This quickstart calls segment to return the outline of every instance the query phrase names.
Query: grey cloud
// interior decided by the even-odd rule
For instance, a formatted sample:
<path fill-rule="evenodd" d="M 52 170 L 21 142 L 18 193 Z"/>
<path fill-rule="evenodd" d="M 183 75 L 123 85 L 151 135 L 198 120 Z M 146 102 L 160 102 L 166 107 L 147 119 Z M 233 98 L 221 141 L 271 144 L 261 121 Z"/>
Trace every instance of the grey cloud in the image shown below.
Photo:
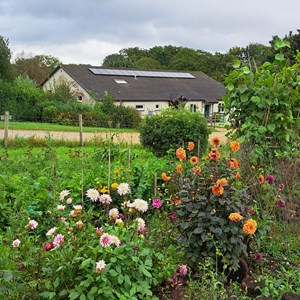
<path fill-rule="evenodd" d="M 194 0 L 154 0 L 150 1 L 132 0 L 27 0 L 22 1 L 14 0 L 7 1 L 2 0 L 0 4 L 0 22 L 1 34 L 9 38 L 12 44 L 27 46 L 37 45 L 41 47 L 55 49 L 55 46 L 70 45 L 82 44 L 86 41 L 94 40 L 111 45 L 120 45 L 120 49 L 125 48 L 129 45 L 144 48 L 168 44 L 187 47 L 215 52 L 216 51 L 223 52 L 234 46 L 245 46 L 250 43 L 256 43 L 268 44 L 273 35 L 283 36 L 291 30 L 295 32 L 298 26 L 298 13 L 300 9 L 300 0 L 267 0 L 263 1 L 257 0 L 248 1 L 234 0 L 212 0 L 208 1 Z"/>

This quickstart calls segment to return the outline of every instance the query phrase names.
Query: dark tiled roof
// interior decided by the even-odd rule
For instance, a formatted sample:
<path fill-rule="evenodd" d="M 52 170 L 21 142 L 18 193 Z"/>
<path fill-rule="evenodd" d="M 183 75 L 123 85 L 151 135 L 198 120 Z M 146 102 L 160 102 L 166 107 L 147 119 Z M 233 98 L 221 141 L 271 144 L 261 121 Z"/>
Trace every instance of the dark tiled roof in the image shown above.
<path fill-rule="evenodd" d="M 92 67 L 89 65 L 62 65 L 61 67 L 86 90 L 95 92 L 99 95 L 100 99 L 106 91 L 117 100 L 145 101 L 150 100 L 168 101 L 182 95 L 190 101 L 197 100 L 203 100 L 207 102 L 215 102 L 220 101 L 225 92 L 225 87 L 220 83 L 201 72 L 186 72 L 191 74 L 195 77 L 194 79 L 174 78 L 136 77 L 132 76 L 104 75 L 96 75 L 88 68 L 102 69 L 98 67 Z M 119 84 L 114 81 L 114 79 L 123 79 L 129 84 Z"/>

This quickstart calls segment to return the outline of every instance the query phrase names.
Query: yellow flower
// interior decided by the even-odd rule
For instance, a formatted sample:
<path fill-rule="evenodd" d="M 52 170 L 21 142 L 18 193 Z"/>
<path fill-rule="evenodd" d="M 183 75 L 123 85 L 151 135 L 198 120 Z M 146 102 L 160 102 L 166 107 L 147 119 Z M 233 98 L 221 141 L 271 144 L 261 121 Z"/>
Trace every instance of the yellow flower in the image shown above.
<path fill-rule="evenodd" d="M 235 213 L 231 213 L 229 216 L 229 219 L 233 222 L 238 222 L 243 219 L 243 218 L 242 214 L 241 216 L 239 212 Z"/>
<path fill-rule="evenodd" d="M 118 187 L 118 183 L 112 183 L 111 186 L 112 189 L 117 189 Z"/>
<path fill-rule="evenodd" d="M 252 219 L 249 219 L 244 222 L 243 229 L 244 233 L 250 235 L 254 234 L 257 228 L 257 223 L 256 221 Z"/>
<path fill-rule="evenodd" d="M 240 144 L 236 141 L 234 141 L 230 143 L 230 147 L 233 152 L 238 151 L 240 148 Z"/>

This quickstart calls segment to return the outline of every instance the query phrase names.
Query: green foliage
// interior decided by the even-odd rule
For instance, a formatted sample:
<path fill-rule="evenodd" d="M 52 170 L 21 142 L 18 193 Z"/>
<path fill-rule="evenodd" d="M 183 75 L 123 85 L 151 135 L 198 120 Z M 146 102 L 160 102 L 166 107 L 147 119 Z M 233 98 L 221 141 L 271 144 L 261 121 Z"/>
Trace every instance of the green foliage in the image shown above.
<path fill-rule="evenodd" d="M 236 177 L 239 166 L 231 155 L 231 159 L 224 159 L 220 160 L 218 149 L 214 148 L 209 155 L 209 159 L 202 160 L 200 163 L 189 161 L 179 154 L 179 150 L 186 151 L 181 148 L 176 151 L 176 155 L 180 159 L 181 171 L 175 170 L 170 175 L 171 179 L 166 183 L 166 187 L 169 193 L 176 194 L 180 200 L 177 204 L 176 210 L 179 220 L 178 225 L 178 229 L 180 233 L 180 242 L 186 253 L 185 257 L 190 261 L 190 265 L 197 265 L 204 258 L 211 258 L 217 266 L 222 260 L 222 264 L 226 265 L 234 269 L 238 269 L 238 258 L 241 256 L 248 256 L 247 245 L 256 229 L 251 234 L 249 238 L 242 229 L 244 225 L 250 218 L 250 209 L 254 203 L 248 195 L 247 187 L 242 185 Z M 233 220 L 229 219 L 230 213 L 238 213 L 240 220 Z"/>
<path fill-rule="evenodd" d="M 140 137 L 142 145 L 146 147 L 159 156 L 166 155 L 170 149 L 175 149 L 183 145 L 187 144 L 188 141 L 192 141 L 196 144 L 200 143 L 200 152 L 201 154 L 206 150 L 209 131 L 207 125 L 205 118 L 199 113 L 190 112 L 184 109 L 177 109 L 169 109 L 162 111 L 160 115 L 147 116 L 142 123 L 140 130 Z"/>
<path fill-rule="evenodd" d="M 273 61 L 264 63 L 256 72 L 252 72 L 247 66 L 244 66 L 237 61 L 234 65 L 235 70 L 231 72 L 226 79 L 226 83 L 227 95 L 224 96 L 224 101 L 231 120 L 234 126 L 235 136 L 239 137 L 241 141 L 249 143 L 253 148 L 251 155 L 254 162 L 262 163 L 267 160 L 271 160 L 276 156 L 284 153 L 293 151 L 299 142 L 299 106 L 300 102 L 299 97 L 299 82 L 300 74 L 299 70 L 300 54 L 296 58 L 296 63 L 290 66 L 282 53 L 278 51 Z M 275 49 L 279 51 L 284 47 L 288 46 L 288 42 L 277 40 L 274 45 Z"/>
<path fill-rule="evenodd" d="M 75 149 L 61 150 L 59 155 L 49 148 L 43 150 L 29 149 L 22 158 L 21 150 L 14 154 L 10 152 L 6 158 L 1 161 L 1 166 L 5 171 L 0 178 L 1 194 L 13 209 L 7 210 L 4 237 L 0 239 L 1 267 L 0 294 L 21 300 L 26 295 L 30 295 L 34 299 L 64 299 L 68 297 L 72 299 L 123 299 L 155 299 L 152 295 L 152 288 L 172 275 L 178 264 L 178 255 L 169 244 L 160 245 L 159 239 L 152 237 L 152 232 L 157 233 L 156 227 L 164 223 L 167 229 L 172 230 L 172 224 L 165 217 L 149 223 L 149 233 L 142 235 L 137 231 L 137 217 L 142 217 L 141 212 L 130 209 L 125 205 L 121 211 L 120 203 L 137 195 L 134 189 L 135 183 L 131 185 L 131 194 L 122 197 L 111 192 L 113 203 L 109 206 L 91 200 L 84 195 L 89 187 L 100 189 L 105 194 L 103 184 L 107 183 L 107 151 L 100 149 L 93 149 L 88 153 L 84 153 L 84 164 L 86 171 L 84 178 L 82 177 L 81 152 Z M 123 170 L 124 162 L 127 163 L 128 151 L 115 147 L 111 152 L 115 171 L 111 180 L 119 182 L 128 178 L 128 171 Z M 145 153 L 138 159 L 137 151 L 132 151 L 132 165 L 133 169 L 147 157 L 148 164 L 144 168 L 161 167 L 162 163 L 153 158 L 152 153 Z M 104 247 L 99 244 L 100 234 L 97 235 L 96 227 L 104 229 L 102 234 L 107 233 L 120 239 L 121 244 Z M 64 244 L 47 252 L 44 247 L 53 241 L 54 236 L 46 235 L 47 231 L 55 227 L 56 234 L 63 234 Z M 115 224 L 115 220 L 109 217 L 109 208 L 118 208 L 123 215 L 123 224 Z M 144 172 L 130 174 L 132 181 L 136 182 L 136 176 L 153 173 L 145 168 Z M 38 226 L 35 230 L 28 227 L 29 218 L 38 221 Z M 71 194 L 61 199 L 58 190 L 70 189 Z M 97 271 L 96 263 L 102 260 L 106 263 L 105 269 Z M 20 247 L 12 247 L 12 241 L 18 238 L 21 242 Z M 65 203 L 68 197 L 72 198 L 72 204 Z M 83 209 L 72 207 L 83 203 Z M 64 205 L 64 210 L 58 210 L 58 205 Z M 23 160 L 23 168 L 19 169 L 20 160 Z M 151 175 L 147 180 L 148 186 L 152 180 Z M 152 217 L 146 212 L 145 220 Z M 154 212 L 149 208 L 149 214 Z"/>
<path fill-rule="evenodd" d="M 122 105 L 116 105 L 114 97 L 106 93 L 102 99 L 96 101 L 93 111 L 93 115 L 99 120 L 100 120 L 103 127 L 129 128 L 138 128 L 141 122 L 141 116 L 138 111 L 131 107 L 126 107 Z"/>
<path fill-rule="evenodd" d="M 17 71 L 19 75 L 27 75 L 30 79 L 34 81 L 38 84 L 42 83 L 42 82 L 60 63 L 59 59 L 49 55 L 37 55 L 33 56 L 32 54 L 27 55 L 22 51 L 17 57 L 15 61 L 15 66 Z"/>
<path fill-rule="evenodd" d="M 10 61 L 12 53 L 9 47 L 9 39 L 2 36 L 0 36 L 0 80 L 5 80 L 10 81 L 14 79 L 15 75 L 14 69 Z"/>

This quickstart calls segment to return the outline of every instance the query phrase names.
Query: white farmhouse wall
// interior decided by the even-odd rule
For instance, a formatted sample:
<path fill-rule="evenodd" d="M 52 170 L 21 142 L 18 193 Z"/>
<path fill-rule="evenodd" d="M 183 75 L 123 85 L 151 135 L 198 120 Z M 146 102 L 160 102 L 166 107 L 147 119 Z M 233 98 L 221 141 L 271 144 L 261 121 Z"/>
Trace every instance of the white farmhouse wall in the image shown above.
<path fill-rule="evenodd" d="M 151 115 L 159 113 L 161 110 L 169 107 L 169 102 L 167 101 L 122 101 L 122 104 L 125 106 L 134 108 L 138 111 L 139 111 L 142 116 Z"/>
<path fill-rule="evenodd" d="M 79 101 L 85 104 L 91 104 L 92 100 L 90 96 L 87 91 L 80 86 L 71 76 L 62 69 L 59 69 L 58 71 L 51 76 L 47 82 L 43 85 L 43 89 L 46 90 L 54 91 L 55 90 L 55 86 L 59 85 L 63 83 L 68 85 L 70 89 L 70 92 L 76 96 L 78 100 Z"/>

